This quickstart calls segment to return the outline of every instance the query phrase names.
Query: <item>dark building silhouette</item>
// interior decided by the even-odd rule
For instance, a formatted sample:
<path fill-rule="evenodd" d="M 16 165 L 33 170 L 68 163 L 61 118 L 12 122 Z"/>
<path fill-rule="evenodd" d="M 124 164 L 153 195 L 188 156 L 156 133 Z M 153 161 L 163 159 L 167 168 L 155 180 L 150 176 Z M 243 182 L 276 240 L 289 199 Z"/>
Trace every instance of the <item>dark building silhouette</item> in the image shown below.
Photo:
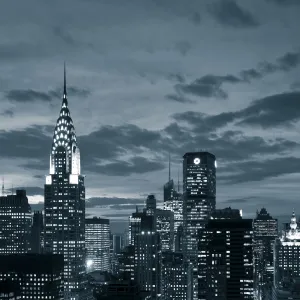
<path fill-rule="evenodd" d="M 15 254 L 26 253 L 29 248 L 30 235 L 31 217 L 31 210 L 25 190 L 16 190 L 16 195 L 9 195 L 0 197 L 0 254 Z"/>
<path fill-rule="evenodd" d="M 129 245 L 123 249 L 118 258 L 119 260 L 119 275 L 121 279 L 126 280 L 134 280 L 134 272 L 135 254 L 135 250 L 133 245 Z"/>
<path fill-rule="evenodd" d="M 186 261 L 191 263 L 193 268 L 193 285 L 194 289 L 193 294 L 193 298 L 197 300 L 198 282 L 198 230 L 204 228 L 210 217 L 212 212 L 215 208 L 216 202 L 216 159 L 214 155 L 208 152 L 192 152 L 190 153 L 186 153 L 183 157 L 183 228 L 184 232 L 183 247 L 183 251 Z"/>
<path fill-rule="evenodd" d="M 254 245 L 253 249 L 254 255 L 254 273 L 255 271 L 254 281 L 255 293 L 258 299 L 265 300 L 270 298 L 272 291 L 274 272 L 274 266 L 273 262 L 274 250 L 273 252 L 275 239 L 278 238 L 278 223 L 277 219 L 272 218 L 265 208 L 263 208 L 259 211 L 257 211 L 256 217 L 253 221 Z"/>
<path fill-rule="evenodd" d="M 175 235 L 175 252 L 182 252 L 183 240 L 183 227 L 181 224 L 177 229 L 177 231 Z"/>
<path fill-rule="evenodd" d="M 212 219 L 209 220 L 204 229 L 199 229 L 199 255 L 198 259 L 199 265 L 199 274 L 198 299 L 209 300 L 215 299 L 222 300 L 231 300 L 254 299 L 253 284 L 253 232 L 251 219 L 242 219 L 239 214 L 239 210 L 234 210 L 227 208 L 223 210 L 216 210 L 215 214 L 212 214 Z"/>
<path fill-rule="evenodd" d="M 151 194 L 150 196 L 149 194 L 146 200 L 146 208 L 147 214 L 152 215 L 153 215 L 156 209 L 156 201 L 157 203 L 155 196 Z"/>
<path fill-rule="evenodd" d="M 10 279 L 6 279 L 2 281 L 0 281 L 0 300 L 21 300 L 20 291 L 19 292 L 20 287 L 18 283 L 13 281 Z"/>
<path fill-rule="evenodd" d="M 61 109 L 55 126 L 50 156 L 50 171 L 46 179 L 44 195 L 45 201 L 45 250 L 47 253 L 60 254 L 64 255 L 64 300 L 68 300 L 78 297 L 84 299 L 86 291 L 86 287 L 87 281 L 85 277 L 86 268 L 85 253 L 85 194 L 84 177 L 81 173 L 80 158 L 80 152 L 77 143 L 77 139 L 73 122 L 68 105 L 66 85 L 66 72 L 64 72 L 64 89 Z"/>
<path fill-rule="evenodd" d="M 85 219 L 85 236 L 86 256 L 87 266 L 88 272 L 93 271 L 110 271 L 110 224 L 109 219 L 99 218 L 95 217 Z"/>
<path fill-rule="evenodd" d="M 158 233 L 156 233 L 155 220 L 155 216 L 151 215 L 147 215 L 146 210 L 141 218 L 141 231 L 136 234 L 134 244 L 135 257 L 134 266 L 134 277 L 138 284 L 140 285 L 141 289 L 150 292 L 151 299 L 158 299 L 160 291 L 160 261 L 161 255 L 160 238 Z"/>
<path fill-rule="evenodd" d="M 21 297 L 20 299 L 60 300 L 64 300 L 63 293 L 63 255 L 43 254 L 15 254 L 11 255 L 0 255 L 0 282 L 10 281 L 10 284 L 14 284 L 16 297 Z"/>
<path fill-rule="evenodd" d="M 34 253 L 39 254 L 43 253 L 44 249 L 44 223 L 43 216 L 42 212 L 38 211 L 34 211 L 32 222 L 30 240 L 30 253 Z"/>
<path fill-rule="evenodd" d="M 162 252 L 161 267 L 161 300 L 167 300 L 171 299 L 184 300 L 191 298 L 192 286 L 192 269 L 185 265 L 183 253 L 179 253 L 168 251 Z"/>
<path fill-rule="evenodd" d="M 102 294 L 98 295 L 96 299 L 99 300 L 144 300 L 148 299 L 149 293 L 141 290 L 139 285 L 136 282 L 132 281 L 119 281 L 121 282 L 116 282 L 110 283 L 106 285 L 104 290 L 103 290 Z"/>

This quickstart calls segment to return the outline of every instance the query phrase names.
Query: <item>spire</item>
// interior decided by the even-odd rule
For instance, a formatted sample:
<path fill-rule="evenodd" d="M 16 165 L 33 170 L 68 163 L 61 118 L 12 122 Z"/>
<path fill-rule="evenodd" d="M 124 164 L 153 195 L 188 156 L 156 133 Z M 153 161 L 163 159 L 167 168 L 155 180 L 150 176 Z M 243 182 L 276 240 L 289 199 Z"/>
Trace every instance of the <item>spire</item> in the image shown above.
<path fill-rule="evenodd" d="M 63 96 L 65 99 L 67 94 L 66 85 L 66 65 L 64 61 L 64 81 L 63 92 Z"/>
<path fill-rule="evenodd" d="M 169 183 L 171 180 L 171 160 L 170 151 L 169 154 Z"/>
<path fill-rule="evenodd" d="M 180 170 L 178 167 L 178 194 L 180 191 L 180 181 L 179 176 Z"/>
<path fill-rule="evenodd" d="M 4 176 L 2 179 L 2 196 L 4 196 L 4 190 L 5 192 L 4 185 Z"/>

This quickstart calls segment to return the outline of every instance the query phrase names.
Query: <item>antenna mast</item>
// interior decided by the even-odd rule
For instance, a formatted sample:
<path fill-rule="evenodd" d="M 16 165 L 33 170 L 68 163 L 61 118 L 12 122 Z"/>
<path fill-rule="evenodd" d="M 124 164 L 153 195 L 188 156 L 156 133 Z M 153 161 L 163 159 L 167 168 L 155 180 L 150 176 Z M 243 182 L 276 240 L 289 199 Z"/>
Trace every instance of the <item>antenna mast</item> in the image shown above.
<path fill-rule="evenodd" d="M 4 196 L 4 190 L 5 192 L 4 185 L 4 176 L 2 179 L 2 196 Z"/>

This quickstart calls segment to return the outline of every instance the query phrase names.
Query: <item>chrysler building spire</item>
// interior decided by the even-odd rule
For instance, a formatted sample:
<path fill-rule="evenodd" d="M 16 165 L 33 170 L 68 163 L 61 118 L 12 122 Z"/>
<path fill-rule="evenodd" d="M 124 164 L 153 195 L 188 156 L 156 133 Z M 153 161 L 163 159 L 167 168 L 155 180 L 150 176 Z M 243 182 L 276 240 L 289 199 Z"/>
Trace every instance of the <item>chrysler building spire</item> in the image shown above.
<path fill-rule="evenodd" d="M 64 82 L 63 97 L 62 104 L 59 116 L 57 120 L 54 132 L 52 145 L 52 149 L 50 159 L 50 174 L 54 174 L 57 172 L 63 172 L 80 175 L 80 152 L 77 146 L 77 140 L 75 130 L 68 106 L 66 84 L 66 68 L 64 63 Z M 58 163 L 58 155 L 62 160 L 61 155 L 65 156 L 63 157 L 64 164 Z"/>

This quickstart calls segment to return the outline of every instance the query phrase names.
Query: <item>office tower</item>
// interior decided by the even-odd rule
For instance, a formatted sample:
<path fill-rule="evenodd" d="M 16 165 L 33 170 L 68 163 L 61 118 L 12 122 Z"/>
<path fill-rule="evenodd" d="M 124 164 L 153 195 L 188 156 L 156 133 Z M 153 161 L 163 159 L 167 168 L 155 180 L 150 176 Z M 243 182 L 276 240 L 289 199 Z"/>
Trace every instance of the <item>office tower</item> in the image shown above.
<path fill-rule="evenodd" d="M 156 201 L 157 203 L 155 196 L 151 194 L 150 196 L 149 194 L 146 200 L 146 210 L 147 214 L 152 215 L 153 215 L 156 209 Z"/>
<path fill-rule="evenodd" d="M 133 245 L 129 245 L 124 248 L 118 257 L 119 261 L 119 277 L 124 280 L 134 280 L 134 264 L 135 254 L 135 250 Z"/>
<path fill-rule="evenodd" d="M 185 266 L 184 258 L 182 253 L 179 253 L 168 251 L 162 252 L 161 275 L 162 282 L 161 291 L 161 300 L 170 300 L 168 299 L 184 300 L 189 299 L 188 294 L 191 294 L 192 274 L 192 269 Z"/>
<path fill-rule="evenodd" d="M 121 235 L 113 234 L 112 237 L 112 250 L 113 254 L 119 254 L 121 252 L 122 248 L 122 237 Z"/>
<path fill-rule="evenodd" d="M 212 212 L 215 208 L 216 200 L 216 159 L 213 154 L 206 152 L 194 152 L 192 153 L 186 153 L 183 157 L 183 228 L 184 232 L 183 249 L 185 260 L 190 262 L 193 267 L 193 285 L 194 287 L 193 298 L 197 299 L 198 282 L 197 277 L 198 270 L 197 265 L 198 241 L 198 230 L 204 228 Z"/>
<path fill-rule="evenodd" d="M 94 217 L 95 218 L 87 218 L 85 221 L 85 233 L 86 255 L 86 259 L 89 269 L 88 271 L 110 271 L 110 226 L 109 219 L 106 219 Z"/>
<path fill-rule="evenodd" d="M 290 222 L 289 226 L 285 226 L 281 236 L 275 240 L 274 253 L 274 278 L 273 293 L 272 300 L 276 300 L 287 299 L 292 300 L 299 299 L 299 289 L 300 267 L 300 232 L 298 228 L 296 217 L 294 211 Z M 298 290 L 298 294 L 294 293 Z"/>
<path fill-rule="evenodd" d="M 31 228 L 30 243 L 30 253 L 34 253 L 39 254 L 43 253 L 44 244 L 43 235 L 44 229 L 43 216 L 42 212 L 38 211 L 35 211 L 33 215 L 33 219 Z"/>
<path fill-rule="evenodd" d="M 182 252 L 183 240 L 183 227 L 181 224 L 177 229 L 177 231 L 175 235 L 175 252 Z"/>
<path fill-rule="evenodd" d="M 142 217 L 146 214 L 143 212 L 139 212 L 137 208 L 136 211 L 137 212 L 132 213 L 132 214 L 129 218 L 129 243 L 130 245 L 134 245 L 135 237 L 137 234 L 141 232 L 141 223 Z"/>
<path fill-rule="evenodd" d="M 64 89 L 61 109 L 55 126 L 50 157 L 50 171 L 48 176 L 46 176 L 45 192 L 45 252 L 64 255 L 64 282 L 65 300 L 73 299 L 84 298 L 86 284 L 85 273 L 85 194 L 84 177 L 81 173 L 80 156 L 75 130 L 68 106 L 66 84 L 66 73 L 64 69 Z"/>
<path fill-rule="evenodd" d="M 0 197 L 0 254 L 17 254 L 26 253 L 29 248 L 30 233 L 31 219 L 31 210 L 25 190 L 17 190 L 15 195 L 9 195 Z"/>
<path fill-rule="evenodd" d="M 257 211 L 256 217 L 253 221 L 254 247 L 253 245 L 254 261 L 254 290 L 255 294 L 258 299 L 263 300 L 270 298 L 272 291 L 274 273 L 273 256 L 274 243 L 276 238 L 278 237 L 278 224 L 277 219 L 272 218 L 264 207 L 259 211 L 261 212 Z"/>
<path fill-rule="evenodd" d="M 254 300 L 253 283 L 253 241 L 252 219 L 242 219 L 238 210 L 234 210 L 227 208 L 223 210 L 217 210 L 212 215 L 212 219 L 209 220 L 204 229 L 199 229 L 199 274 L 198 299 L 213 300 L 211 299 L 226 300 L 245 299 L 250 300 Z"/>
<path fill-rule="evenodd" d="M 159 235 L 160 236 L 161 248 L 162 251 L 169 250 L 174 250 L 174 214 L 171 210 L 166 210 L 156 209 L 155 211 L 156 227 L 156 231 Z"/>
<path fill-rule="evenodd" d="M 150 291 L 151 299 L 158 299 L 160 291 L 160 253 L 161 255 L 160 245 L 159 234 L 155 232 L 155 217 L 153 216 L 146 215 L 146 211 L 145 213 L 141 218 L 141 229 L 140 233 L 137 233 L 135 237 L 134 248 L 135 246 L 135 260 L 134 275 L 135 279 L 139 284 L 142 290 Z"/>
<path fill-rule="evenodd" d="M 63 255 L 43 254 L 14 254 L 12 255 L 0 255 L 0 281 L 9 280 L 17 287 L 16 295 L 22 299 L 56 300 L 64 300 L 63 293 Z"/>

